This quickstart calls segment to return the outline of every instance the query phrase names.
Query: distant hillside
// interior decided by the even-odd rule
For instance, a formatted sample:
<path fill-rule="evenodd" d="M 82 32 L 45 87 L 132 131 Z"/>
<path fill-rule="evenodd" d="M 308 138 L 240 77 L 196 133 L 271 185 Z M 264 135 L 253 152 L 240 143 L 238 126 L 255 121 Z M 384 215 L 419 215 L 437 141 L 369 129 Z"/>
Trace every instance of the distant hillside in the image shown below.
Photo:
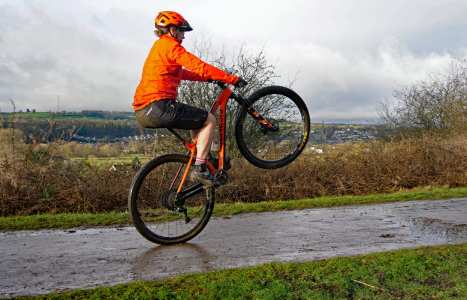
<path fill-rule="evenodd" d="M 58 113 L 44 112 L 29 112 L 5 113 L 1 114 L 0 124 L 5 128 L 14 127 L 21 130 L 24 134 L 27 142 L 48 142 L 59 139 L 67 141 L 72 140 L 87 140 L 85 138 L 92 138 L 92 141 L 110 142 L 117 138 L 138 135 L 144 133 L 137 125 L 133 112 L 84 111 L 80 112 L 62 112 Z"/>
<path fill-rule="evenodd" d="M 59 120 L 82 119 L 93 119 L 116 120 L 135 120 L 134 112 L 117 112 L 111 111 L 89 110 L 84 110 L 80 112 L 69 112 L 65 111 L 59 112 L 41 112 L 29 111 L 25 112 L 21 111 L 14 114 L 15 118 L 26 119 L 48 119 Z M 3 113 L 4 118 L 8 118 L 12 117 L 13 113 Z"/>
<path fill-rule="evenodd" d="M 320 119 L 316 118 L 318 119 L 312 119 L 312 122 L 317 123 L 331 124 L 338 125 L 375 125 L 382 124 L 382 120 L 379 118 L 358 118 L 354 119 L 350 118 Z"/>
<path fill-rule="evenodd" d="M 4 128 L 14 127 L 23 131 L 27 142 L 48 142 L 56 140 L 75 141 L 86 143 L 107 142 L 121 142 L 127 138 L 155 132 L 151 130 L 144 130 L 138 126 L 133 112 L 90 111 L 92 110 L 78 112 L 62 112 L 58 113 L 44 112 L 32 112 L 4 113 L 0 114 L 0 125 Z M 382 131 L 374 119 L 373 122 L 353 119 L 329 119 L 320 121 L 313 121 L 312 128 L 310 139 L 311 143 L 317 143 L 330 144 L 351 141 L 372 139 L 380 135 Z"/>

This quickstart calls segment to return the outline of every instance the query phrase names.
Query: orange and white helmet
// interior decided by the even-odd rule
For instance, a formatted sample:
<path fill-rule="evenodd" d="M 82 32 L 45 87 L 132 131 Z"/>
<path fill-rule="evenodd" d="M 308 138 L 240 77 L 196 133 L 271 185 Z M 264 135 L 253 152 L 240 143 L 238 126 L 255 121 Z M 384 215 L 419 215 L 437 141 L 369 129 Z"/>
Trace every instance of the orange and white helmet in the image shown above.
<path fill-rule="evenodd" d="M 178 28 L 179 30 L 184 31 L 189 31 L 193 30 L 189 23 L 183 18 L 183 16 L 176 12 L 172 11 L 162 11 L 161 10 L 155 19 L 155 27 L 159 29 L 168 29 L 169 26 L 174 26 Z"/>

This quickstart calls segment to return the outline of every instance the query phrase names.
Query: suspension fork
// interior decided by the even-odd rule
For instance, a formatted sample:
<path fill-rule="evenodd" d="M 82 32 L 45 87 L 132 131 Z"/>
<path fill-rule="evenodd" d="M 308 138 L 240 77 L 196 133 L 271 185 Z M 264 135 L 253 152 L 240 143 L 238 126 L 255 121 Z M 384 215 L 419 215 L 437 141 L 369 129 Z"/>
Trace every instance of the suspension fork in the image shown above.
<path fill-rule="evenodd" d="M 279 130 L 278 126 L 277 126 L 273 124 L 267 119 L 265 118 L 258 112 L 252 107 L 249 107 L 247 111 L 257 122 L 263 129 L 273 131 L 277 131 Z"/>
<path fill-rule="evenodd" d="M 231 97 L 234 99 L 242 106 L 246 109 L 248 114 L 265 130 L 272 131 L 278 131 L 279 127 L 270 122 L 269 120 L 263 117 L 260 113 L 255 110 L 251 102 L 247 99 L 238 94 L 233 93 Z"/>

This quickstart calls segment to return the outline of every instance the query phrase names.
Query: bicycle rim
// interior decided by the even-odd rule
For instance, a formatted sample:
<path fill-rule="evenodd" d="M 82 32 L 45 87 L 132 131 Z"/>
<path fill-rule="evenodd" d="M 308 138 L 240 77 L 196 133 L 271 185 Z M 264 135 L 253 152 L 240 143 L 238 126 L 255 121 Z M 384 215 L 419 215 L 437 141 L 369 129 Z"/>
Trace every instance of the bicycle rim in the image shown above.
<path fill-rule="evenodd" d="M 308 111 L 305 104 L 298 94 L 288 88 L 277 86 L 270 86 L 257 91 L 250 96 L 249 101 L 253 110 L 274 126 L 274 129 L 269 129 L 260 123 L 246 107 L 241 108 L 238 116 L 236 126 L 236 136 L 238 146 L 241 152 L 247 160 L 256 166 L 268 169 L 278 168 L 286 165 L 292 162 L 302 151 L 306 145 L 309 136 L 310 124 Z"/>
<path fill-rule="evenodd" d="M 204 189 L 185 200 L 182 206 L 175 204 L 176 192 L 189 158 L 183 155 L 173 154 L 159 157 L 152 160 L 142 167 L 136 175 L 130 188 L 129 207 L 133 222 L 138 231 L 147 239 L 158 244 L 172 244 L 185 242 L 193 238 L 202 231 L 211 216 L 214 204 L 214 188 Z M 190 188 L 198 184 L 191 181 L 189 175 L 183 188 Z M 180 209 L 186 207 L 188 219 Z"/>

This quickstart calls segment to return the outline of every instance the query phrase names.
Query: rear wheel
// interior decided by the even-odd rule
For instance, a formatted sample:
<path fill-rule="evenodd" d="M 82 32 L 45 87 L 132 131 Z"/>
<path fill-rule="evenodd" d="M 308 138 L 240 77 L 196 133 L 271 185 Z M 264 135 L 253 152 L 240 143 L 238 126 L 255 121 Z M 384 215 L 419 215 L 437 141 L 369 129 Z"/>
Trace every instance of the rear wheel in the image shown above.
<path fill-rule="evenodd" d="M 129 195 L 129 211 L 135 227 L 144 237 L 153 242 L 160 244 L 172 244 L 185 242 L 193 238 L 202 231 L 208 222 L 214 208 L 214 188 L 205 189 L 200 183 L 191 182 L 189 174 L 184 185 L 183 193 L 187 197 L 181 201 L 177 196 L 177 189 L 189 160 L 188 156 L 176 154 L 170 154 L 153 159 L 143 166 L 135 176 L 131 185 Z"/>
<path fill-rule="evenodd" d="M 310 125 L 310 120 L 308 111 L 304 102 L 299 95 L 289 88 L 278 86 L 270 86 L 258 90 L 251 95 L 248 99 L 250 106 L 241 108 L 237 116 L 236 125 L 236 136 L 237 144 L 241 153 L 249 162 L 258 167 L 269 169 L 279 168 L 288 164 L 295 160 L 305 147 L 309 137 Z"/>

